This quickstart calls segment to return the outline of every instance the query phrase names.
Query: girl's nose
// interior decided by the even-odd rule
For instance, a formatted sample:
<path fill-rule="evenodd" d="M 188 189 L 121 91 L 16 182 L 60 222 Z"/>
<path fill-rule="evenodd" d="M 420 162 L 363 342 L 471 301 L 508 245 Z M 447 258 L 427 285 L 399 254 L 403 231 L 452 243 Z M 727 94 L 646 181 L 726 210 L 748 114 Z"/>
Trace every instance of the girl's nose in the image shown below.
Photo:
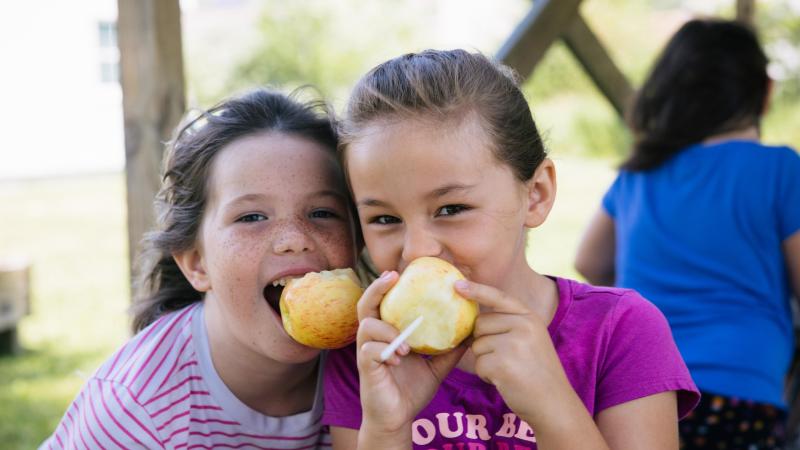
<path fill-rule="evenodd" d="M 420 257 L 427 256 L 439 256 L 442 252 L 442 247 L 437 238 L 423 227 L 416 227 L 407 225 L 402 254 L 403 260 L 408 263 Z"/>
<path fill-rule="evenodd" d="M 310 235 L 308 227 L 296 220 L 287 220 L 274 228 L 275 236 L 273 243 L 273 251 L 278 254 L 307 252 L 314 250 L 314 242 Z"/>

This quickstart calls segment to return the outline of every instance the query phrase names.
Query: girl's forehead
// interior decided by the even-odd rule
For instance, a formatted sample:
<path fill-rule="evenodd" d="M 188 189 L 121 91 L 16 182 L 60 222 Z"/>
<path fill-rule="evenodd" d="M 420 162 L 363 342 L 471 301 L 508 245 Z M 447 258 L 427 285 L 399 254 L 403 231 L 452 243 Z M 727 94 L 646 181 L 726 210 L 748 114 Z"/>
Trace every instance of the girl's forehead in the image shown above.
<path fill-rule="evenodd" d="M 496 162 L 492 143 L 478 116 L 473 113 L 462 117 L 445 120 L 427 117 L 386 120 L 370 123 L 359 132 L 358 136 L 347 148 L 348 170 L 352 171 L 355 165 L 363 166 L 384 165 L 389 162 L 402 166 L 426 164 L 444 165 L 467 162 L 477 166 Z"/>
<path fill-rule="evenodd" d="M 333 150 L 326 147 L 310 139 L 281 133 L 262 133 L 242 137 L 224 146 L 214 158 L 207 182 L 209 198 L 236 195 L 249 190 L 275 190 L 279 193 L 307 189 L 318 189 L 322 187 L 344 191 L 343 175 Z"/>

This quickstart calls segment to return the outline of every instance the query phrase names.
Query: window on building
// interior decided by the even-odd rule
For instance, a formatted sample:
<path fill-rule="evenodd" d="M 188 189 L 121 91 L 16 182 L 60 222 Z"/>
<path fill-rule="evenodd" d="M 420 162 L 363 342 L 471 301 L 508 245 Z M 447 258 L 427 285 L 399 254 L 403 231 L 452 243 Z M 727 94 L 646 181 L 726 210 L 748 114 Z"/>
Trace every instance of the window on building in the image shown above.
<path fill-rule="evenodd" d="M 98 24 L 99 54 L 100 70 L 100 81 L 104 83 L 119 83 L 119 51 L 117 45 L 117 30 L 116 23 L 112 21 L 100 21 Z"/>

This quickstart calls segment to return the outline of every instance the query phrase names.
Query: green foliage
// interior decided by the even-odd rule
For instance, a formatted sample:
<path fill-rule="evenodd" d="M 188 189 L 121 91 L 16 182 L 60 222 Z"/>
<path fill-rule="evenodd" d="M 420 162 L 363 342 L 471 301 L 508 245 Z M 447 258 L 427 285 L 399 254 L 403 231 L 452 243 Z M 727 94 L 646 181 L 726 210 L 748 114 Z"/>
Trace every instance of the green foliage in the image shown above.
<path fill-rule="evenodd" d="M 444 2 L 418 1 L 404 2 L 403 7 L 389 0 L 366 2 L 355 0 L 308 0 L 293 2 L 267 0 L 259 22 L 257 43 L 230 71 L 224 92 L 214 92 L 214 98 L 257 84 L 269 84 L 289 89 L 306 84 L 314 85 L 341 110 L 349 89 L 366 70 L 383 60 L 410 51 L 431 47 L 442 47 L 435 31 L 443 25 L 437 21 L 437 10 Z M 564 45 L 558 41 L 547 53 L 523 88 L 541 128 L 547 131 L 549 146 L 554 153 L 620 157 L 627 152 L 631 139 L 624 124 Z M 613 59 L 635 87 L 643 81 L 659 51 L 672 33 L 703 3 L 703 12 L 714 6 L 722 17 L 731 17 L 733 2 L 716 1 L 715 6 L 696 0 L 597 0 L 581 4 L 581 13 Z M 776 90 L 776 107 L 765 121 L 765 130 L 770 139 L 789 142 L 796 136 L 787 118 L 796 117 L 800 95 L 800 68 L 797 63 L 800 38 L 800 17 L 787 2 L 765 2 L 757 4 L 757 21 L 766 46 L 775 63 L 773 69 L 784 75 Z M 490 55 L 494 48 L 481 48 Z M 509 34 L 515 24 L 508 22 Z M 487 37 L 479 42 L 491 42 Z"/>
<path fill-rule="evenodd" d="M 413 29 L 426 24 L 424 11 L 433 5 L 423 3 L 401 7 L 397 3 L 386 0 L 363 2 L 355 0 L 286 2 L 279 0 L 268 0 L 257 24 L 260 38 L 254 49 L 235 66 L 226 88 L 234 91 L 251 86 L 265 84 L 290 89 L 310 83 L 327 96 L 341 101 L 358 78 L 372 66 L 383 60 L 415 47 L 421 43 Z"/>
<path fill-rule="evenodd" d="M 326 10 L 323 3 L 316 1 L 310 9 L 306 3 L 300 7 L 298 3 L 284 3 L 284 7 L 278 8 L 276 4 L 266 8 L 259 21 L 258 25 L 262 38 L 252 53 L 235 68 L 230 87 L 238 87 L 256 84 L 266 84 L 295 87 L 300 84 L 308 83 L 316 86 L 324 92 L 333 92 L 346 85 L 356 78 L 361 70 L 359 62 L 364 60 L 363 49 L 341 45 L 337 38 L 336 22 L 325 15 Z"/>
<path fill-rule="evenodd" d="M 19 337 L 25 352 L 19 356 L 0 358 L 0 447 L 11 449 L 34 449 L 51 433 L 85 380 L 96 368 L 128 335 L 128 296 L 124 177 L 113 176 L 0 183 L 0 256 L 23 255 L 31 260 L 32 315 L 23 319 L 19 327 Z"/>

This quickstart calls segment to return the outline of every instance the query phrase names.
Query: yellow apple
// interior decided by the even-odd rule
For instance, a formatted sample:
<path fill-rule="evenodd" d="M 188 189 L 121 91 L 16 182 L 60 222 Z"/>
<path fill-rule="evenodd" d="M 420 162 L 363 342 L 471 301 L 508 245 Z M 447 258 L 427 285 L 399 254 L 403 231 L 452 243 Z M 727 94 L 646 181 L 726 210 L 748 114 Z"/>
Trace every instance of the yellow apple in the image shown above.
<path fill-rule="evenodd" d="M 456 347 L 468 336 L 472 333 L 478 310 L 477 303 L 458 294 L 454 289 L 454 283 L 464 277 L 459 270 L 449 263 L 441 259 L 433 257 L 422 257 L 411 262 L 405 269 L 396 283 L 384 297 L 380 306 L 380 318 L 402 331 L 418 317 L 423 316 L 423 321 L 406 341 L 414 352 L 432 355 L 446 352 Z"/>
<path fill-rule="evenodd" d="M 312 272 L 300 278 L 290 280 L 282 292 L 279 304 L 284 328 L 291 337 L 301 344 L 320 349 L 332 349 L 344 347 L 355 340 L 358 324 L 356 305 L 363 292 L 358 278 L 351 268 Z"/>

